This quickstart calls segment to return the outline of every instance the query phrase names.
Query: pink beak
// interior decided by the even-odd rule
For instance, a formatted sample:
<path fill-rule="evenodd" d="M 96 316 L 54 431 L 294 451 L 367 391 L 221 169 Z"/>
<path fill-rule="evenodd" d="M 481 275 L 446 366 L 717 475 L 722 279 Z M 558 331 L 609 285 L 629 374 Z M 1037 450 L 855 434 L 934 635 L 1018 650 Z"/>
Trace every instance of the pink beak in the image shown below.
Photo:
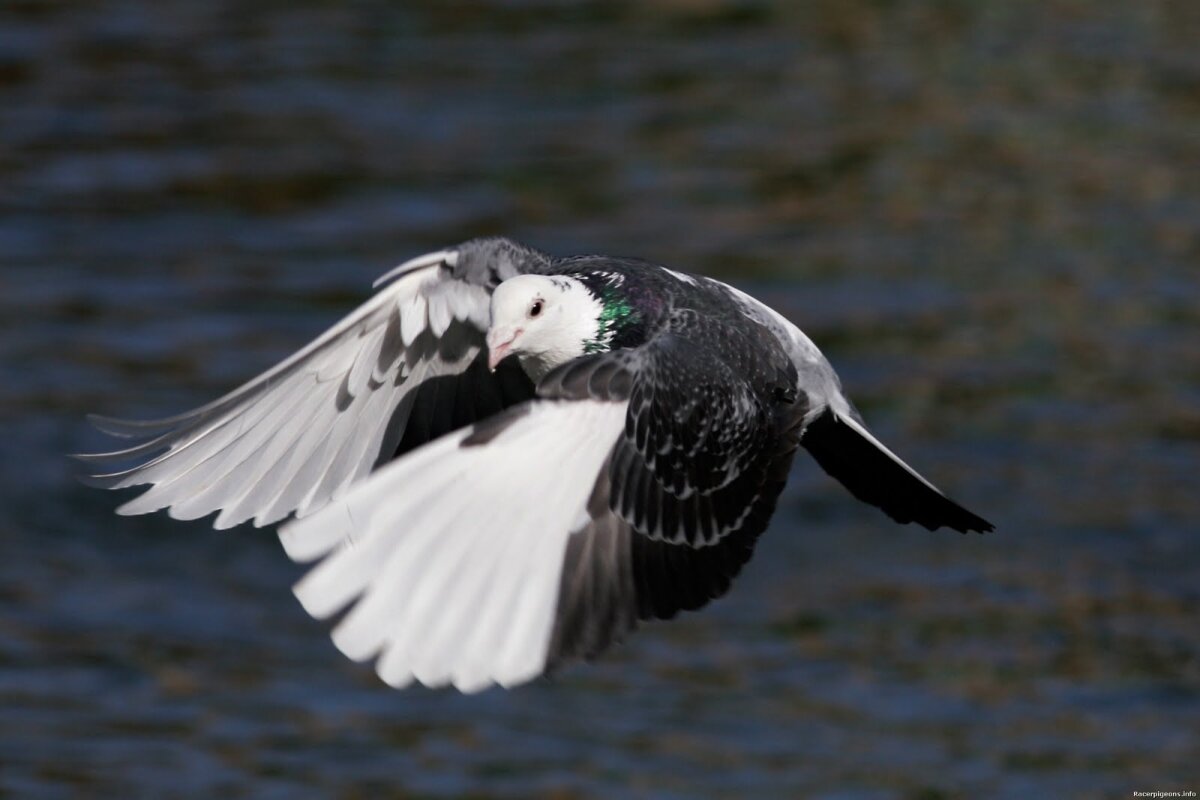
<path fill-rule="evenodd" d="M 488 361 L 489 370 L 494 372 L 498 364 L 509 355 L 513 344 L 524 331 L 518 328 L 514 331 L 504 330 L 492 330 L 488 332 L 486 340 L 489 352 Z"/>

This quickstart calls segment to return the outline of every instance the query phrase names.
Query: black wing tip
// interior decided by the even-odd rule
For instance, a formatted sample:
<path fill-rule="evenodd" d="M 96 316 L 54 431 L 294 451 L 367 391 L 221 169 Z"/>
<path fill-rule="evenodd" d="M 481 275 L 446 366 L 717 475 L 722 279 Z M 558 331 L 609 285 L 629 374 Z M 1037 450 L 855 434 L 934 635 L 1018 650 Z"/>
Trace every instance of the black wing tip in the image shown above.
<path fill-rule="evenodd" d="M 965 535 L 971 533 L 985 534 L 995 530 L 995 526 L 990 522 L 978 516 L 964 510 L 964 519 L 957 519 L 944 522 L 930 529 L 935 530 L 941 527 L 946 527 Z"/>
<path fill-rule="evenodd" d="M 984 534 L 995 529 L 991 522 L 975 514 L 939 492 L 937 503 L 924 503 L 920 509 L 922 517 L 917 520 L 930 530 L 936 530 L 944 527 L 963 534 L 972 533 Z"/>
<path fill-rule="evenodd" d="M 962 534 L 985 534 L 996 529 L 995 525 L 975 513 L 968 511 L 954 501 L 942 494 L 943 502 L 941 509 L 931 510 L 936 519 L 941 519 L 940 524 L 935 525 L 935 528 L 947 528 L 958 531 Z"/>
<path fill-rule="evenodd" d="M 982 535 L 996 530 L 994 524 L 978 516 L 973 515 L 972 522 L 968 525 L 955 529 L 964 534 L 971 532 L 977 533 Z"/>
<path fill-rule="evenodd" d="M 824 470 L 844 485 L 858 499 L 881 509 L 892 519 L 902 524 L 916 523 L 932 531 L 945 527 L 965 534 L 970 532 L 985 533 L 995 530 L 993 524 L 956 503 L 851 426 L 845 423 L 833 412 L 826 410 L 807 426 L 801 442 Z"/>
<path fill-rule="evenodd" d="M 880 506 L 882 510 L 892 519 L 901 524 L 916 523 L 931 531 L 936 531 L 944 528 L 964 534 L 973 533 L 984 534 L 995 530 L 995 526 L 987 520 L 964 508 L 939 492 L 935 498 L 927 496 L 921 500 L 901 509 Z"/>

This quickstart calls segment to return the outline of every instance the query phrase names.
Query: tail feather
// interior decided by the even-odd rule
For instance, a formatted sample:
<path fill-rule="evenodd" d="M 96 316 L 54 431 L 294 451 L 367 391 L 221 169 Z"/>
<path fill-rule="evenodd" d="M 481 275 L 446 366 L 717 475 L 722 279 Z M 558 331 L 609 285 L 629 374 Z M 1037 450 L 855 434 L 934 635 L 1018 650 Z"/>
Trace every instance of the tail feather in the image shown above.
<path fill-rule="evenodd" d="M 801 442 L 826 472 L 839 481 L 858 499 L 879 508 L 899 523 L 916 522 L 931 530 L 944 526 L 963 533 L 970 531 L 985 532 L 995 529 L 992 524 L 952 501 L 884 446 L 858 422 L 828 409 L 809 424 Z"/>

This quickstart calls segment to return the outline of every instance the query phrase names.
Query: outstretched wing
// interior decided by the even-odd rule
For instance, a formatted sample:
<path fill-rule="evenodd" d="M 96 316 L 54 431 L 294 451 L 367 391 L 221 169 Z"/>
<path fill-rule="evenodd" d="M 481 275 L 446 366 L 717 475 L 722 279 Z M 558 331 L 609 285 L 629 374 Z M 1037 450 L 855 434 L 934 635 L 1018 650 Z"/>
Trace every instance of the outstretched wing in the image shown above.
<path fill-rule="evenodd" d="M 334 630 L 333 640 L 345 654 L 359 660 L 376 658 L 379 675 L 390 684 L 454 685 L 465 691 L 524 682 L 569 659 L 592 656 L 633 628 L 639 619 L 670 616 L 722 594 L 749 556 L 754 540 L 766 526 L 798 441 L 799 409 L 771 407 L 711 351 L 667 333 L 644 347 L 581 358 L 551 373 L 539 386 L 540 397 L 439 440 L 386 467 L 319 512 L 282 528 L 281 539 L 289 555 L 298 562 L 323 559 L 295 588 L 308 612 L 323 619 L 353 605 Z"/>
<path fill-rule="evenodd" d="M 485 368 L 484 335 L 488 326 L 490 294 L 497 276 L 485 270 L 463 271 L 457 250 L 429 254 L 400 266 L 376 283 L 393 282 L 299 352 L 220 399 L 178 416 L 143 423 L 92 417 L 95 426 L 115 436 L 147 440 L 121 451 L 77 456 L 101 468 L 133 463 L 127 468 L 94 475 L 89 482 L 111 490 L 151 483 L 151 488 L 118 509 L 122 514 L 139 514 L 167 507 L 172 517 L 192 520 L 220 510 L 214 525 L 224 529 L 253 518 L 255 525 L 269 524 L 295 512 L 299 517 L 324 505 L 392 456 L 532 396 L 532 386 L 519 370 L 506 369 L 493 375 Z"/>

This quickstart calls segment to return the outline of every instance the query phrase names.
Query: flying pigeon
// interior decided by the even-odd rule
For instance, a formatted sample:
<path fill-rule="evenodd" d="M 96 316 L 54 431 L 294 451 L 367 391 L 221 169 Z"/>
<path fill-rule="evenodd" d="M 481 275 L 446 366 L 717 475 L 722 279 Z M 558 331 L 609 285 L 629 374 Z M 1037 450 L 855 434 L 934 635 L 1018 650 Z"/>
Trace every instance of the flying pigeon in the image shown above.
<path fill-rule="evenodd" d="M 574 660 L 594 658 L 646 620 L 670 618 L 725 594 L 768 524 L 799 445 L 855 496 L 900 522 L 984 533 L 994 526 L 948 498 L 872 436 L 844 394 L 831 366 L 809 338 L 779 314 L 731 285 L 634 259 L 599 256 L 554 257 L 504 238 L 483 238 L 410 260 L 380 278 L 376 295 L 296 354 L 223 397 L 179 416 L 144 422 L 92 417 L 95 426 L 112 435 L 144 441 L 123 450 L 79 457 L 97 465 L 134 464 L 89 480 L 111 490 L 150 483 L 151 488 L 117 509 L 123 515 L 166 509 L 176 519 L 197 519 L 215 512 L 217 529 L 252 521 L 258 527 L 296 516 L 278 531 L 289 558 L 316 564 L 293 588 L 304 608 L 317 619 L 340 615 L 332 634 L 336 646 L 351 659 L 372 661 L 388 685 L 453 686 L 464 692 L 522 684 Z"/>

